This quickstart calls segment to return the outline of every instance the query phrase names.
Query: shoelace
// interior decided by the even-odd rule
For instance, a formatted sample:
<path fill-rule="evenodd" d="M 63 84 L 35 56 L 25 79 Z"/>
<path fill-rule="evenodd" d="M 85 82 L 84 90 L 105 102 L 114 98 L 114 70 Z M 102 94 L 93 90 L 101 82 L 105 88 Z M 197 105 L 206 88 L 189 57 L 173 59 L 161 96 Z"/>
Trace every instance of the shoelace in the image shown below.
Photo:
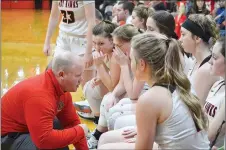
<path fill-rule="evenodd" d="M 91 137 L 88 141 L 88 148 L 90 149 L 94 149 L 95 148 L 96 149 L 97 148 L 97 144 L 96 139 L 92 139 L 96 137 L 92 137 L 91 135 Z"/>

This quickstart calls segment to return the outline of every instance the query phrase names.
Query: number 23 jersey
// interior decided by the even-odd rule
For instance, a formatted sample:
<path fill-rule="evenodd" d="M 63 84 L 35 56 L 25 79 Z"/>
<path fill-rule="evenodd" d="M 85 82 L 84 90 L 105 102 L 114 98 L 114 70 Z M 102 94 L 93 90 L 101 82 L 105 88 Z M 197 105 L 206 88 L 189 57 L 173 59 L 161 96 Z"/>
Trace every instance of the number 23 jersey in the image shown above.
<path fill-rule="evenodd" d="M 58 1 L 58 7 L 62 15 L 62 19 L 60 25 L 59 24 L 60 31 L 62 31 L 71 35 L 86 35 L 87 30 L 88 26 L 88 23 L 86 19 L 85 10 L 85 5 L 88 5 L 95 2 L 94 0 L 62 0 Z"/>

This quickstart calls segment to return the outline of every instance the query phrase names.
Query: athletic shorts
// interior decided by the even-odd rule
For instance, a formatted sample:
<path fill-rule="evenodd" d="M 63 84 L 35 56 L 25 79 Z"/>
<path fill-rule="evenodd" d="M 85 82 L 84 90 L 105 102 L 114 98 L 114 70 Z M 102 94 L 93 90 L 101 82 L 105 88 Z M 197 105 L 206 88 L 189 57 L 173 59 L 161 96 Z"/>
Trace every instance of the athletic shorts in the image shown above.
<path fill-rule="evenodd" d="M 78 55 L 79 56 L 83 57 L 85 53 L 87 44 L 87 42 L 86 38 L 74 36 L 66 33 L 62 31 L 59 31 L 59 34 L 57 38 L 56 45 L 53 55 L 53 57 L 59 54 L 63 51 L 71 51 Z M 95 68 L 92 66 L 86 69 L 87 70 L 92 70 Z"/>

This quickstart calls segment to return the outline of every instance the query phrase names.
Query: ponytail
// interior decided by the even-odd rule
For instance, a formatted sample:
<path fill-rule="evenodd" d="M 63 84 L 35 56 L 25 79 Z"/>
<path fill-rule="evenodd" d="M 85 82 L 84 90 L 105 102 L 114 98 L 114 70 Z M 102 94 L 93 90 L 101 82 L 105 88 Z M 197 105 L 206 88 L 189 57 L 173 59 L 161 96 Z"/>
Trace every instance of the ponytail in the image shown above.
<path fill-rule="evenodd" d="M 165 70 L 164 77 L 166 81 L 171 84 L 176 85 L 179 95 L 181 99 L 187 106 L 188 107 L 193 119 L 198 131 L 203 129 L 207 129 L 207 120 L 204 113 L 199 100 L 196 96 L 191 93 L 191 86 L 190 82 L 182 70 L 183 70 L 182 66 L 179 59 L 180 59 L 179 54 L 180 56 L 180 47 L 178 43 L 175 39 L 170 39 L 166 41 L 167 46 L 168 44 L 168 49 L 166 53 L 165 60 Z"/>
<path fill-rule="evenodd" d="M 170 38 L 170 39 L 163 35 L 155 32 L 150 33 L 146 33 L 137 35 L 132 39 L 132 48 L 135 52 L 134 53 L 135 59 L 140 58 L 144 60 L 147 63 L 151 70 L 150 78 L 154 78 L 156 80 L 156 84 L 168 84 L 176 87 L 176 91 L 177 90 L 181 99 L 188 108 L 190 112 L 198 131 L 203 129 L 207 129 L 207 121 L 202 108 L 200 102 L 196 96 L 191 93 L 191 86 L 190 82 L 185 74 L 184 74 L 180 56 L 181 52 L 181 48 L 177 40 Z"/>

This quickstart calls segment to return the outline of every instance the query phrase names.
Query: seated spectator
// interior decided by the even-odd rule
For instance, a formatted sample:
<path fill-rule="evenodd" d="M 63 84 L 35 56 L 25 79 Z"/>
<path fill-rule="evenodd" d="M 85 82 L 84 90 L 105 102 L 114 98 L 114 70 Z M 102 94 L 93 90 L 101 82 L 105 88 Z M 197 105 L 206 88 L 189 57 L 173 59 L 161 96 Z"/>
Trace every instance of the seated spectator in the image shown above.
<path fill-rule="evenodd" d="M 217 3 L 219 4 L 219 8 L 216 10 L 215 19 L 216 22 L 218 27 L 219 27 L 220 32 L 220 36 L 225 36 L 225 27 L 226 23 L 225 19 L 226 15 L 225 6 L 225 1 L 223 0 L 221 0 Z"/>
<path fill-rule="evenodd" d="M 175 23 L 176 27 L 175 28 L 175 32 L 180 39 L 181 32 L 180 34 L 181 30 L 181 26 L 186 19 L 187 18 L 185 14 L 185 2 L 178 2 L 178 9 L 177 13 L 178 12 L 176 16 L 175 17 Z"/>
<path fill-rule="evenodd" d="M 206 5 L 205 0 L 194 0 L 194 1 L 191 8 L 190 9 L 189 11 L 188 9 L 187 17 L 191 14 L 202 14 L 207 15 L 211 12 L 207 9 Z"/>
<path fill-rule="evenodd" d="M 113 16 L 114 16 L 112 20 L 112 22 L 119 25 L 120 26 L 124 25 L 125 24 L 131 24 L 132 16 L 131 16 L 135 5 L 134 4 L 133 2 L 125 1 L 120 1 L 114 5 L 113 8 Z"/>

